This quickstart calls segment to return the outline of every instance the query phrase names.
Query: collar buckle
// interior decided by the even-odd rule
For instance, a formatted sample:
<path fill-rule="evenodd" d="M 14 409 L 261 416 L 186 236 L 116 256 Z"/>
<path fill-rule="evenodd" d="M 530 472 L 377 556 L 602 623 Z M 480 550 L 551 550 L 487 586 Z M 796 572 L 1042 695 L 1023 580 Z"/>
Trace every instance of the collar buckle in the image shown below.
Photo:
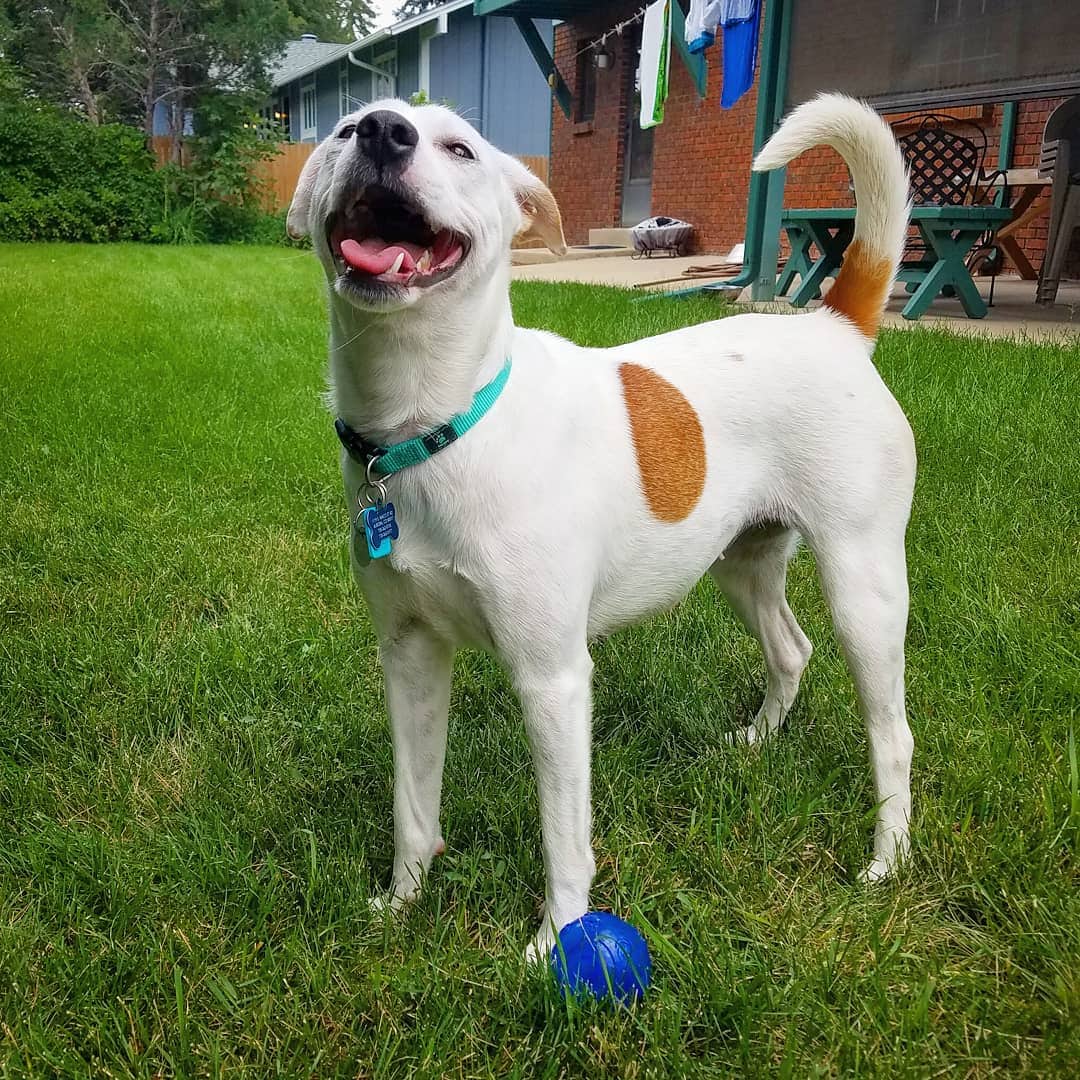
<path fill-rule="evenodd" d="M 369 470 L 371 463 L 378 460 L 384 453 L 383 449 L 377 445 L 369 442 L 339 417 L 334 420 L 334 427 L 339 439 L 348 454 L 353 461 Z"/>

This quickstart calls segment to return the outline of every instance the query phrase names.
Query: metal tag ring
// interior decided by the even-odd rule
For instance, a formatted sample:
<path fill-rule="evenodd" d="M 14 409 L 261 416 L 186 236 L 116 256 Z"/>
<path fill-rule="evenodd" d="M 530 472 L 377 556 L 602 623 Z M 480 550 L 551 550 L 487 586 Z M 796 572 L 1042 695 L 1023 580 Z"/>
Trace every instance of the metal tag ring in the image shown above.
<path fill-rule="evenodd" d="M 382 480 L 375 480 L 358 488 L 357 493 L 357 502 L 360 507 L 365 509 L 374 506 L 382 506 L 387 498 L 387 490 Z"/>
<path fill-rule="evenodd" d="M 369 488 L 374 486 L 384 478 L 380 476 L 373 476 L 372 470 L 376 467 L 378 463 L 381 459 L 379 455 L 368 459 L 365 471 L 365 477 L 366 483 Z"/>

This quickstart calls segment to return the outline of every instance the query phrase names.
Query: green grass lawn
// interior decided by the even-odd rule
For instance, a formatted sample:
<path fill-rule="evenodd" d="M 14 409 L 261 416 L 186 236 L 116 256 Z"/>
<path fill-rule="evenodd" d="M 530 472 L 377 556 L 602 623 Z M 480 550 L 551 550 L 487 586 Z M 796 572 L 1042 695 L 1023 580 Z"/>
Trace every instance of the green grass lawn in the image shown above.
<path fill-rule="evenodd" d="M 723 745 L 722 734 L 750 717 L 764 688 L 761 658 L 709 583 L 674 612 L 595 647 L 595 906 L 615 910 L 643 929 L 655 955 L 654 991 L 631 1013 L 563 1004 L 545 979 L 527 974 L 521 955 L 536 923 L 542 876 L 535 791 L 517 704 L 491 660 L 463 653 L 456 671 L 442 818 L 448 846 L 423 900 L 395 924 L 370 916 L 365 904 L 391 867 L 391 754 L 372 630 L 348 575 L 336 440 L 323 402 L 326 330 L 318 267 L 310 256 L 278 248 L 0 247 L 0 1076 L 682 1076 L 687 1075 L 1074 1076 L 1080 1052 L 1080 577 L 1080 347 L 970 340 L 924 331 L 883 333 L 876 363 L 912 419 L 922 459 L 912 527 L 908 700 L 915 739 L 913 861 L 899 881 L 866 891 L 853 878 L 869 859 L 873 807 L 863 731 L 807 551 L 792 564 L 791 602 L 817 649 L 786 735 L 758 755 Z M 714 302 L 633 304 L 630 294 L 588 287 L 525 284 L 513 291 L 518 318 L 589 344 L 611 344 L 716 316 Z"/>

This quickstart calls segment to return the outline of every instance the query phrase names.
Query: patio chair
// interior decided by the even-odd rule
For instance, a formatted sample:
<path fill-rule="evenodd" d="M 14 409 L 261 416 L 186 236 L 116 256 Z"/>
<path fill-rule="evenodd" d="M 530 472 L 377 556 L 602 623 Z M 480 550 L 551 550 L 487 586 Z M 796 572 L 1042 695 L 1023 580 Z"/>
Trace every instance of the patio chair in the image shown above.
<path fill-rule="evenodd" d="M 982 128 L 972 121 L 941 113 L 928 112 L 907 117 L 893 127 L 909 170 L 913 206 L 992 206 L 993 185 L 1003 173 L 999 170 L 986 171 L 988 140 Z M 994 280 L 1002 264 L 1002 254 L 993 241 L 997 225 L 988 221 L 985 232 L 976 242 L 965 260 L 970 271 L 982 270 L 992 276 L 988 304 L 993 304 Z M 901 273 L 909 292 L 915 292 L 921 277 L 933 266 L 930 254 L 921 239 L 911 237 L 902 258 Z M 954 295 L 948 286 L 942 294 Z"/>
<path fill-rule="evenodd" d="M 1080 95 L 1066 101 L 1051 113 L 1045 127 L 1039 165 L 1039 175 L 1052 178 L 1050 218 L 1048 226 L 1047 247 L 1037 286 L 1036 303 L 1050 305 L 1055 302 L 1066 257 L 1074 231 L 1080 226 Z"/>

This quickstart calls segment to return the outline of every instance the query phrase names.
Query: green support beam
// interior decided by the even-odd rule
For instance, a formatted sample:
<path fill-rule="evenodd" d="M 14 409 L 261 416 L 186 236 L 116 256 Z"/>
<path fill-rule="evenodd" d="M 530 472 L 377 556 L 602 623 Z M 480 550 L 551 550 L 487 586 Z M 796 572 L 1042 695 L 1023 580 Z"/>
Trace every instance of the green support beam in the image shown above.
<path fill-rule="evenodd" d="M 555 63 L 552 56 L 531 19 L 521 16 L 514 16 L 514 22 L 538 65 L 545 76 L 559 105 L 568 120 L 572 117 L 572 96 Z"/>
<path fill-rule="evenodd" d="M 764 204 L 759 217 L 759 255 L 756 275 L 751 287 L 751 298 L 756 301 L 770 301 L 775 298 L 783 203 L 786 178 L 786 167 L 765 174 L 765 191 Z M 794 0 L 780 0 L 768 5 L 777 7 L 777 26 L 771 28 L 776 37 L 775 50 L 769 72 L 771 91 L 767 104 L 768 112 L 762 118 L 759 105 L 759 122 L 755 128 L 755 155 L 761 150 L 781 121 L 785 108 Z M 763 65 L 762 84 L 765 78 Z"/>
<path fill-rule="evenodd" d="M 1015 139 L 1018 109 L 1018 104 L 1015 100 L 1003 103 L 1002 114 L 1002 119 L 997 167 L 1001 171 L 1006 171 L 1011 168 Z M 995 203 L 999 206 L 1006 206 L 1010 204 L 1011 194 L 1007 186 L 1002 183 L 995 196 Z"/>

